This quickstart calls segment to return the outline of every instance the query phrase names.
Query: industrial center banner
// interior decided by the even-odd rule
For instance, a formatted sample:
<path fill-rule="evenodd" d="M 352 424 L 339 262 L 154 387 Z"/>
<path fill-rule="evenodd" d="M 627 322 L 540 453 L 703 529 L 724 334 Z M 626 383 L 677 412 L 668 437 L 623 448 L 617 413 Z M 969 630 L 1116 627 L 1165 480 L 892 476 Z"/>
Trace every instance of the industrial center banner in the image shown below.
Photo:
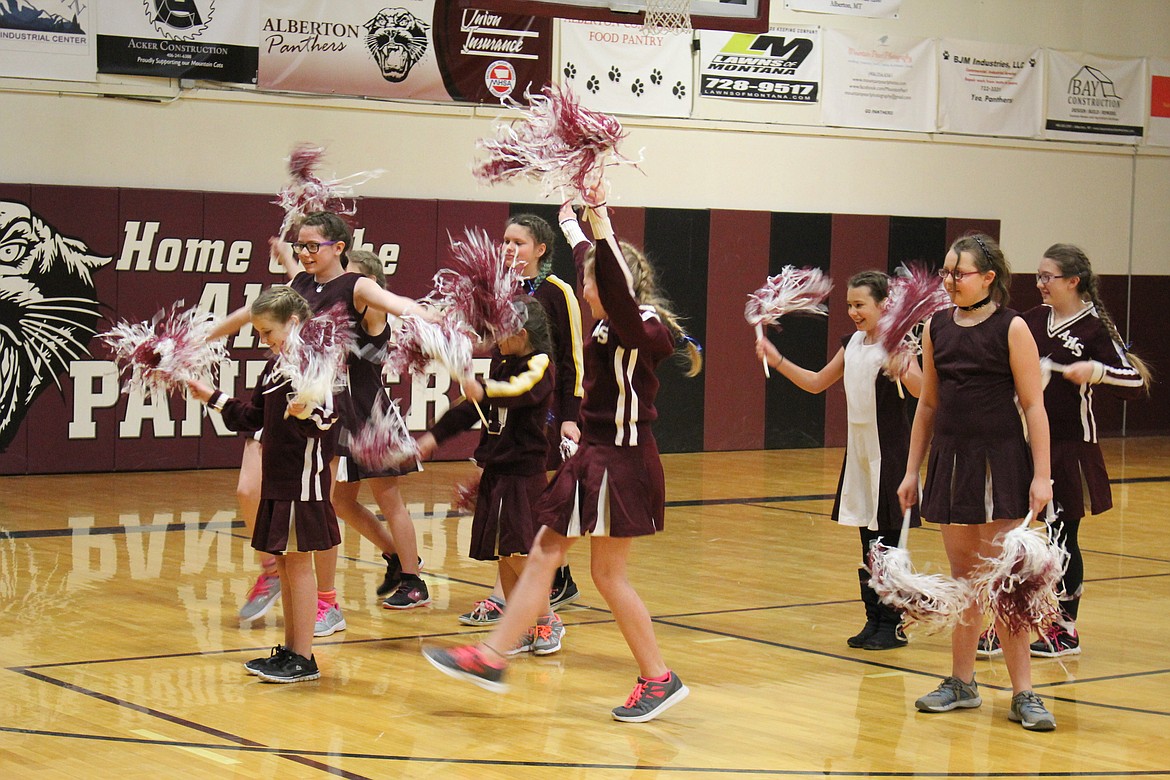
<path fill-rule="evenodd" d="M 939 105 L 938 130 L 946 132 L 980 135 L 1040 138 L 1044 131 L 1044 55 L 1038 47 L 943 39 L 939 45 Z"/>
<path fill-rule="evenodd" d="M 93 81 L 96 74 L 92 4 L 69 0 L 0 0 L 0 77 L 15 77 L 86 81 Z"/>

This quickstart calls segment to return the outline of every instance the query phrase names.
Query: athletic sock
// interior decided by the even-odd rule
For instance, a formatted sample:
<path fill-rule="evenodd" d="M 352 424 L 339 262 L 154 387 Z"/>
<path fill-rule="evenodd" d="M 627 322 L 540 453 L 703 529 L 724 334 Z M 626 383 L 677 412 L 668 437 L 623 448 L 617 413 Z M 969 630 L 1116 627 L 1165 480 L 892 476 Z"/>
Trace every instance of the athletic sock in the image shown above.
<path fill-rule="evenodd" d="M 333 590 L 323 591 L 318 590 L 317 595 L 318 600 L 326 603 L 332 606 L 337 606 L 336 591 L 334 588 Z"/>

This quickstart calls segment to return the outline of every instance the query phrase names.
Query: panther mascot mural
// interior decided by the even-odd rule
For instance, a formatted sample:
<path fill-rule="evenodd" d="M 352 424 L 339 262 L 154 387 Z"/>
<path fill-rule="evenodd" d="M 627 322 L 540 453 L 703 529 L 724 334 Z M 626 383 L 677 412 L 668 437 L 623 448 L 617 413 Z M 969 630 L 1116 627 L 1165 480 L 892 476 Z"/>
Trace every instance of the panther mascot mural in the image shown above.
<path fill-rule="evenodd" d="M 93 255 L 82 241 L 62 235 L 22 203 L 0 200 L 0 452 L 11 443 L 34 400 L 52 382 L 60 388 L 59 375 L 68 370 L 70 361 L 88 356 L 87 345 L 96 331 L 100 306 L 90 272 L 108 263 L 112 258 Z"/>
<path fill-rule="evenodd" d="M 397 84 L 405 80 L 414 66 L 426 55 L 428 47 L 427 33 L 429 26 L 405 8 L 384 8 L 364 25 L 367 32 L 366 42 L 385 80 Z"/>

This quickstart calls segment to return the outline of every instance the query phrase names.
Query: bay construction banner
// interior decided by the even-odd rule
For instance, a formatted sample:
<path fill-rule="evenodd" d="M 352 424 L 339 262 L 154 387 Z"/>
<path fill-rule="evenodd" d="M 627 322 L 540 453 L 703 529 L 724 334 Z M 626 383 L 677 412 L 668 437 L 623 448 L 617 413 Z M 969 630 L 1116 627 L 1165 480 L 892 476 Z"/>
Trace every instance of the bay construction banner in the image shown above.
<path fill-rule="evenodd" d="M 1047 50 L 1048 60 L 1046 138 L 1062 140 L 1121 143 L 1137 143 L 1143 137 L 1146 114 L 1146 61 L 1142 59 L 1111 59 L 1088 54 Z"/>
<path fill-rule="evenodd" d="M 526 89 L 537 91 L 550 81 L 552 19 L 491 12 L 461 5 L 455 0 L 400 0 L 391 7 L 380 0 L 353 0 L 343 3 L 320 0 L 265 0 L 260 6 L 259 83 L 261 87 L 298 92 L 437 101 L 497 102 L 507 97 L 522 101 Z"/>
<path fill-rule="evenodd" d="M 0 0 L 0 77 L 9 77 L 85 81 L 94 81 L 96 73 L 94 15 L 91 3 L 80 5 L 69 0 Z"/>
<path fill-rule="evenodd" d="M 938 127 L 939 131 L 977 135 L 1040 138 L 1044 131 L 1044 54 L 1038 47 L 943 39 L 939 45 L 939 104 Z"/>

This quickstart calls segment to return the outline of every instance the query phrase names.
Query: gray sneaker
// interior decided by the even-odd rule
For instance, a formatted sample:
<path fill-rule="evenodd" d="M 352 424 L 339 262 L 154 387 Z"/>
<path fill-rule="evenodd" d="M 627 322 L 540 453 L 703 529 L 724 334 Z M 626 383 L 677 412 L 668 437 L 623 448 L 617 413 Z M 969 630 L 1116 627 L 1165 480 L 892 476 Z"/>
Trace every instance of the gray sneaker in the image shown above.
<path fill-rule="evenodd" d="M 1030 690 L 1021 692 L 1013 697 L 1009 717 L 1010 721 L 1019 722 L 1026 730 L 1043 731 L 1053 731 L 1056 727 L 1054 716 L 1047 710 L 1041 698 Z"/>
<path fill-rule="evenodd" d="M 324 637 L 329 636 L 337 632 L 346 630 L 347 626 L 343 615 L 339 607 L 319 600 L 313 637 Z"/>
<path fill-rule="evenodd" d="M 530 632 L 532 639 L 531 651 L 534 655 L 543 656 L 554 654 L 562 648 L 562 639 L 566 631 L 562 620 L 557 614 L 551 614 L 538 619 L 537 624 Z"/>
<path fill-rule="evenodd" d="M 918 710 L 924 712 L 945 712 L 958 708 L 978 708 L 982 703 L 974 677 L 970 683 L 966 683 L 953 676 L 947 676 L 934 691 L 918 699 L 915 704 Z"/>
<path fill-rule="evenodd" d="M 504 607 L 504 601 L 494 596 L 489 597 L 476 603 L 472 611 L 460 615 L 458 619 L 463 625 L 482 626 L 490 626 L 498 623 L 502 616 Z"/>
<path fill-rule="evenodd" d="M 259 577 L 249 593 L 246 601 L 239 611 L 238 615 L 240 622 L 250 622 L 265 615 L 279 596 L 281 592 L 281 581 L 277 575 L 262 574 Z"/>

